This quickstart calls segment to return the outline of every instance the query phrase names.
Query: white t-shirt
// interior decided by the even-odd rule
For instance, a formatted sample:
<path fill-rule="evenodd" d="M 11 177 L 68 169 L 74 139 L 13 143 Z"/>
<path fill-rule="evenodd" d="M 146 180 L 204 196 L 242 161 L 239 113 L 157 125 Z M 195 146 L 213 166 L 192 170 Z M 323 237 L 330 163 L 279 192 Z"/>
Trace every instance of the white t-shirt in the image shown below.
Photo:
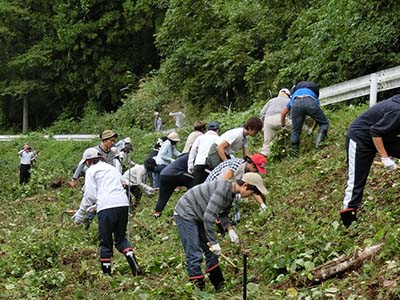
<path fill-rule="evenodd" d="M 244 135 L 244 128 L 242 127 L 238 127 L 240 128 L 236 128 L 229 130 L 223 134 L 216 140 L 216 144 L 218 145 L 224 141 L 225 141 L 230 145 L 226 148 L 225 152 L 228 154 L 233 154 L 238 150 L 243 148 L 244 147 L 248 147 L 247 144 L 247 140 L 245 136 Z"/>
<path fill-rule="evenodd" d="M 21 150 L 17 153 L 19 153 L 20 159 L 20 163 L 26 165 L 31 165 L 32 160 L 36 157 L 36 152 L 34 151 L 33 150 L 28 152 L 24 150 Z"/>
<path fill-rule="evenodd" d="M 212 130 L 208 130 L 204 135 L 198 137 L 195 141 L 189 153 L 188 164 L 188 173 L 192 173 L 195 165 L 205 165 L 209 150 L 211 146 L 218 138 L 218 133 Z"/>

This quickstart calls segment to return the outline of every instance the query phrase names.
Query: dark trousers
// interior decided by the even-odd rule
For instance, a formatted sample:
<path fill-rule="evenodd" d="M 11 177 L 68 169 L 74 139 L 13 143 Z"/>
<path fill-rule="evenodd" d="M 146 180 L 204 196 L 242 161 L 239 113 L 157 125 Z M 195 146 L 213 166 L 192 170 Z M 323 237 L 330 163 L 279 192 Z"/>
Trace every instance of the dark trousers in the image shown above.
<path fill-rule="evenodd" d="M 113 246 L 114 244 L 118 251 L 122 253 L 127 249 L 132 248 L 130 243 L 126 237 L 126 231 L 128 219 L 128 206 L 124 206 L 122 207 L 118 207 L 101 210 L 98 214 L 98 225 L 100 248 L 100 258 L 111 258 L 113 255 Z"/>
<path fill-rule="evenodd" d="M 209 174 L 207 171 L 206 173 L 207 165 L 195 165 L 194 168 L 193 175 L 194 177 L 193 182 L 193 186 L 203 183 L 206 179 Z"/>
<path fill-rule="evenodd" d="M 218 257 L 209 250 L 207 243 L 208 241 L 205 233 L 204 224 L 202 223 L 197 223 L 193 221 L 189 221 L 179 216 L 175 215 L 174 218 L 185 253 L 186 261 L 186 266 L 189 276 L 190 280 L 197 279 L 204 277 L 202 270 L 201 265 L 203 258 L 203 252 L 206 259 L 206 270 L 211 268 L 219 263 Z"/>
<path fill-rule="evenodd" d="M 28 182 L 30 178 L 30 173 L 31 165 L 24 164 L 20 164 L 20 172 L 19 183 L 21 184 L 28 183 Z"/>
<path fill-rule="evenodd" d="M 141 186 L 136 185 L 132 185 L 129 187 L 127 186 L 129 185 L 124 185 L 124 187 L 126 191 L 127 196 L 130 201 L 130 204 L 132 204 L 132 195 L 135 199 L 135 203 L 139 203 L 142 196 L 142 191 L 140 187 Z M 130 192 L 129 194 L 129 189 L 130 187 Z"/>
<path fill-rule="evenodd" d="M 181 186 L 186 186 L 189 190 L 193 185 L 193 178 L 186 174 L 179 174 L 181 175 L 171 176 L 162 175 L 160 179 L 160 183 L 159 198 L 155 207 L 155 212 L 162 212 L 174 191 L 176 187 Z"/>
<path fill-rule="evenodd" d="M 166 167 L 168 166 L 164 164 L 160 165 L 157 165 L 154 170 L 153 173 L 153 187 L 155 188 L 159 188 L 160 186 L 160 174 L 162 170 Z"/>
<path fill-rule="evenodd" d="M 348 137 L 346 137 L 347 158 L 348 170 L 348 176 L 347 185 L 343 202 L 343 208 L 359 208 L 361 204 L 363 195 L 363 191 L 369 174 L 370 169 L 376 154 L 376 148 L 364 148 L 360 147 L 357 143 Z"/>
<path fill-rule="evenodd" d="M 305 119 L 307 115 L 314 119 L 320 127 L 319 129 L 320 131 L 325 130 L 327 131 L 329 127 L 329 122 L 327 118 L 321 109 L 316 100 L 310 97 L 304 98 L 296 98 L 293 102 L 291 109 L 292 131 L 290 141 L 292 146 L 297 146 L 297 149 L 300 142 L 300 137 L 302 129 Z"/>

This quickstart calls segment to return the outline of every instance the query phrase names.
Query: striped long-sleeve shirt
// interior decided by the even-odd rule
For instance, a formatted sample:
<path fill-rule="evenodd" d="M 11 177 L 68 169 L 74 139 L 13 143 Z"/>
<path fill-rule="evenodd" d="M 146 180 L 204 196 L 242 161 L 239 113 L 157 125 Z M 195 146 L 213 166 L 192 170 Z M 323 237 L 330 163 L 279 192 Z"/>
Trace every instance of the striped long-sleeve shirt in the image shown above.
<path fill-rule="evenodd" d="M 199 222 L 203 222 L 207 238 L 211 244 L 216 244 L 218 241 L 214 229 L 216 219 L 219 218 L 224 228 L 231 224 L 230 223 L 228 215 L 232 206 L 232 202 L 234 198 L 231 189 L 232 183 L 224 180 L 219 180 L 211 182 L 206 182 L 189 189 L 179 200 L 175 207 L 175 213 L 184 219 L 198 223 Z"/>

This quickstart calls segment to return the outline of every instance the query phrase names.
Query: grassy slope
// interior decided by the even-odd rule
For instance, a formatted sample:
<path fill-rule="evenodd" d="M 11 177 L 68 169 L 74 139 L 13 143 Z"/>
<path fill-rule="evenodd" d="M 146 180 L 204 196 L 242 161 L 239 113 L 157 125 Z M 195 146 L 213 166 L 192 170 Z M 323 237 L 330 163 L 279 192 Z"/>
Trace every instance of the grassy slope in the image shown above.
<path fill-rule="evenodd" d="M 317 152 L 307 145 L 313 141 L 308 137 L 303 137 L 303 153 L 299 159 L 287 159 L 281 162 L 270 162 L 265 180 L 270 192 L 267 202 L 270 209 L 264 213 L 260 213 L 254 201 L 241 203 L 242 222 L 236 227 L 243 247 L 249 254 L 249 270 L 248 299 L 397 299 L 400 289 L 393 286 L 399 275 L 398 252 L 399 227 L 397 221 L 400 211 L 396 203 L 398 196 L 398 171 L 390 173 L 377 166 L 372 169 L 365 195 L 364 205 L 359 224 L 345 231 L 340 222 L 338 214 L 342 200 L 346 177 L 344 138 L 346 127 L 365 107 L 327 113 L 332 122 L 327 147 Z M 60 214 L 65 209 L 78 207 L 81 193 L 66 187 L 55 190 L 47 186 L 57 176 L 68 181 L 71 166 L 78 161 L 83 150 L 89 143 L 45 141 L 33 134 L 29 139 L 36 148 L 41 150 L 30 185 L 21 188 L 18 184 L 18 161 L 16 152 L 24 140 L 0 144 L 1 168 L 0 197 L 0 299 L 228 299 L 241 299 L 241 273 L 235 274 L 230 266 L 222 261 L 227 284 L 221 293 L 215 294 L 209 282 L 205 292 L 193 291 L 187 281 L 182 248 L 172 221 L 172 209 L 181 193 L 175 193 L 161 219 L 154 220 L 151 214 L 156 198 L 143 197 L 137 216 L 129 224 L 130 237 L 146 275 L 136 278 L 131 277 L 127 265 L 120 254 L 116 253 L 114 263 L 114 277 L 105 277 L 101 274 L 97 254 L 97 232 L 95 224 L 87 231 L 67 220 L 65 226 L 60 226 Z M 349 254 L 355 249 L 374 244 L 385 240 L 385 245 L 379 256 L 365 263 L 362 268 L 338 278 L 329 280 L 318 286 L 276 289 L 276 284 L 283 281 L 293 274 L 306 274 L 309 269 L 343 254 Z M 154 136 L 141 136 L 135 133 L 132 137 L 136 146 L 134 160 L 141 161 L 151 146 Z M 224 253 L 241 267 L 242 263 L 240 250 L 225 237 L 220 239 Z"/>

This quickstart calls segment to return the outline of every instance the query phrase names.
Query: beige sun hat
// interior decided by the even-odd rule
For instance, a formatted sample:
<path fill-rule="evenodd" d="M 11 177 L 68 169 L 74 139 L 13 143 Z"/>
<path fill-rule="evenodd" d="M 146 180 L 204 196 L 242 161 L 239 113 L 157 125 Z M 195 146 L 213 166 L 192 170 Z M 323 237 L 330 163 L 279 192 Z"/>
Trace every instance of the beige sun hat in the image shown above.
<path fill-rule="evenodd" d="M 104 140 L 109 139 L 113 137 L 117 137 L 118 135 L 112 130 L 106 130 L 102 132 L 100 136 L 101 140 Z"/>
<path fill-rule="evenodd" d="M 259 174 L 251 172 L 247 172 L 249 173 L 245 173 L 241 180 L 247 183 L 256 187 L 262 194 L 266 195 L 269 193 L 264 185 L 262 178 Z"/>
<path fill-rule="evenodd" d="M 179 135 L 175 132 L 170 132 L 172 133 L 168 134 L 167 138 L 172 141 L 179 142 L 180 140 L 180 139 Z"/>

